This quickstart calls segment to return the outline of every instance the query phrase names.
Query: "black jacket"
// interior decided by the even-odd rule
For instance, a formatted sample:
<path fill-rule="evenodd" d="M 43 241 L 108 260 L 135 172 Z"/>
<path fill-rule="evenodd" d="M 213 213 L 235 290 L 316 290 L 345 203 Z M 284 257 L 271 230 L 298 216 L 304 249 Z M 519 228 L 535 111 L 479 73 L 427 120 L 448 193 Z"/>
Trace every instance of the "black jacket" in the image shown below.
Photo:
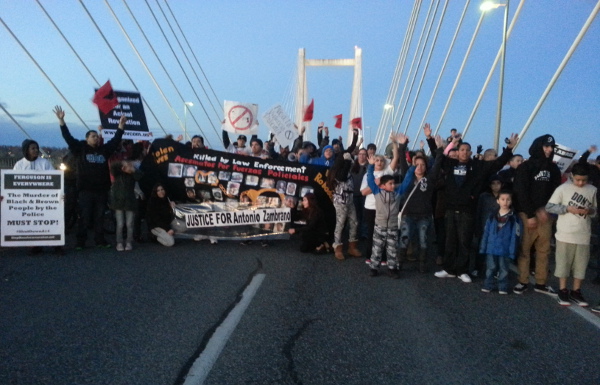
<path fill-rule="evenodd" d="M 554 191 L 561 183 L 561 174 L 557 165 L 553 163 L 552 156 L 546 158 L 543 151 L 543 145 L 551 140 L 554 145 L 554 139 L 549 135 L 544 135 L 535 139 L 529 149 L 530 158 L 518 167 L 514 180 L 514 192 L 517 196 L 517 200 L 518 205 L 517 210 L 526 214 L 528 218 L 533 218 L 539 208 L 545 207 L 547 203 Z"/>

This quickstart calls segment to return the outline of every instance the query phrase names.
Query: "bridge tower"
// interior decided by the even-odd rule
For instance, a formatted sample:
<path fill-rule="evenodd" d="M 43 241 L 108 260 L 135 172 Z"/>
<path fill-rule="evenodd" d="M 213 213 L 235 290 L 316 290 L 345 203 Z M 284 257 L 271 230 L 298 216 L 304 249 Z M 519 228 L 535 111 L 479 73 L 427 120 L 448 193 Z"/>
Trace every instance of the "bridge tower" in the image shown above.
<path fill-rule="evenodd" d="M 299 48 L 298 59 L 298 70 L 296 87 L 295 110 L 295 122 L 298 127 L 301 127 L 305 109 L 308 104 L 308 94 L 306 78 L 306 67 L 311 66 L 354 66 L 354 72 L 349 119 L 343 119 L 348 122 L 357 117 L 362 117 L 362 49 L 355 45 L 355 57 L 352 59 L 306 59 L 306 53 L 304 48 Z M 346 145 L 350 144 L 352 137 L 352 131 L 349 126 Z M 305 130 L 305 138 L 310 137 L 310 125 Z"/>

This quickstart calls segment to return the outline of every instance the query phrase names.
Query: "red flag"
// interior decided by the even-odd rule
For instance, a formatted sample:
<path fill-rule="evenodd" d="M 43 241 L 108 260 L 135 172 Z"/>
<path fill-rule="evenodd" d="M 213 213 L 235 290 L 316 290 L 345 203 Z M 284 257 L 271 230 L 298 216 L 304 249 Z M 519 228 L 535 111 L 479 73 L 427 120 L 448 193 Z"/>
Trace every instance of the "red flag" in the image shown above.
<path fill-rule="evenodd" d="M 340 114 L 333 117 L 336 119 L 336 122 L 334 126 L 335 127 L 339 129 L 343 128 L 342 127 L 342 114 Z"/>
<path fill-rule="evenodd" d="M 312 121 L 313 117 L 314 107 L 314 99 L 312 99 L 310 104 L 309 105 L 306 109 L 303 120 L 303 122 Z"/>
<path fill-rule="evenodd" d="M 352 118 L 351 123 L 353 128 L 363 129 L 362 128 L 362 121 L 361 117 L 357 117 L 353 119 Z"/>
<path fill-rule="evenodd" d="M 106 115 L 115 107 L 119 104 L 117 97 L 114 92 L 111 85 L 110 81 L 107 81 L 104 85 L 97 90 L 92 101 L 96 104 L 101 112 Z"/>

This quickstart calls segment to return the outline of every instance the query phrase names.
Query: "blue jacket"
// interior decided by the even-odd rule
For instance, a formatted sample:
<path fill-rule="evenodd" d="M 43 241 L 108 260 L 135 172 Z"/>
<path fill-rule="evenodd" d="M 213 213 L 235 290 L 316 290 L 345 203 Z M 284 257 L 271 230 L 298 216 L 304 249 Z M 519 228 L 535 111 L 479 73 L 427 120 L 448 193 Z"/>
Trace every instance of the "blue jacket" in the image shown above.
<path fill-rule="evenodd" d="M 317 165 L 326 166 L 330 168 L 332 167 L 335 161 L 335 151 L 330 159 L 326 159 L 324 153 L 325 155 L 325 150 L 330 149 L 333 153 L 333 146 L 329 145 L 328 145 L 323 148 L 322 154 L 320 157 L 316 158 L 311 158 L 309 163 L 312 164 Z"/>
<path fill-rule="evenodd" d="M 479 253 L 484 254 L 490 254 L 509 258 L 515 260 L 522 231 L 522 224 L 520 219 L 515 213 L 511 212 L 507 221 L 502 228 L 498 229 L 497 211 L 488 217 L 486 222 L 481 241 Z"/>

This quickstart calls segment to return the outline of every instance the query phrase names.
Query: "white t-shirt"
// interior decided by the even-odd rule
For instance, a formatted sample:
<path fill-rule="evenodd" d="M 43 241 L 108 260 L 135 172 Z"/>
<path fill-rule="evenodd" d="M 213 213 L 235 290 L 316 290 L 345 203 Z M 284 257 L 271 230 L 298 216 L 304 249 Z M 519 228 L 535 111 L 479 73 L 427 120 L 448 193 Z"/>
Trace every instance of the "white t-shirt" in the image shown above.
<path fill-rule="evenodd" d="M 557 224 L 556 239 L 562 242 L 567 243 L 583 245 L 589 245 L 591 234 L 591 219 L 589 215 L 578 215 L 567 212 L 558 216 Z M 578 187 L 571 183 L 564 183 L 555 190 L 548 203 L 566 206 L 574 206 L 580 208 L 588 208 L 590 207 L 597 208 L 596 194 L 596 188 L 589 184 L 582 187 Z"/>
<path fill-rule="evenodd" d="M 371 193 L 365 197 L 365 202 L 364 206 L 366 209 L 375 210 L 376 208 L 375 196 Z M 374 174 L 375 179 L 379 178 L 384 175 L 395 175 L 393 170 L 389 165 L 383 170 L 377 171 L 376 169 L 373 174 Z M 367 173 L 364 174 L 360 189 L 362 190 L 368 187 L 367 178 Z"/>
<path fill-rule="evenodd" d="M 30 161 L 25 158 L 23 158 L 16 162 L 13 168 L 15 170 L 54 170 L 53 165 L 48 160 L 44 158 L 38 157 L 35 161 Z"/>

